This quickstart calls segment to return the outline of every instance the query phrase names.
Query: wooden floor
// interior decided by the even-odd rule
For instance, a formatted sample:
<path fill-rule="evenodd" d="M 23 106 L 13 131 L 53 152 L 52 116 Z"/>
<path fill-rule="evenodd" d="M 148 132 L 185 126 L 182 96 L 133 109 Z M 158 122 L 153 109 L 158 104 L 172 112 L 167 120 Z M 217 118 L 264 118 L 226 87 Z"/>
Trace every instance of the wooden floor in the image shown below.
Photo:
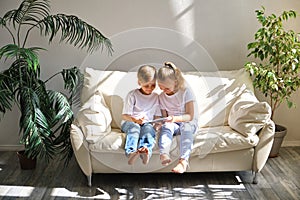
<path fill-rule="evenodd" d="M 15 152 L 0 152 L 0 199 L 167 199 L 171 200 L 176 199 L 243 199 L 292 200 L 300 199 L 300 147 L 282 147 L 280 151 L 280 156 L 275 158 L 268 159 L 267 164 L 258 176 L 258 184 L 251 184 L 252 176 L 251 172 L 240 172 L 186 173 L 181 175 L 169 173 L 159 174 L 93 174 L 93 187 L 88 187 L 86 178 L 80 170 L 74 158 L 67 168 L 63 168 L 63 163 L 56 160 L 48 164 L 39 162 L 36 170 L 21 170 L 16 156 Z"/>

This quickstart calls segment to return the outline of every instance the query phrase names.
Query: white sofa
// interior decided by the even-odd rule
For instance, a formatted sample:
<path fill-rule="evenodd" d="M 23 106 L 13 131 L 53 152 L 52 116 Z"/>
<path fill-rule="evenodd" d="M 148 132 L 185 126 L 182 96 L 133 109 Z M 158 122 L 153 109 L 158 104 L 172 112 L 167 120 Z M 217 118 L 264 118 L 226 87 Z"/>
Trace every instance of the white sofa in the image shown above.
<path fill-rule="evenodd" d="M 274 122 L 270 120 L 271 111 L 270 106 L 265 102 L 259 102 L 255 96 L 251 80 L 248 74 L 244 69 L 229 71 L 205 72 L 184 72 L 184 76 L 188 84 L 192 89 L 196 97 L 199 114 L 198 130 L 195 134 L 193 148 L 190 158 L 190 165 L 187 172 L 239 171 L 255 171 L 253 182 L 257 182 L 256 174 L 265 166 L 273 142 L 274 132 Z M 71 127 L 70 137 L 77 162 L 88 179 L 88 185 L 91 186 L 93 173 L 154 173 L 169 172 L 178 163 L 179 149 L 177 140 L 179 136 L 174 138 L 171 150 L 172 163 L 167 166 L 161 166 L 157 145 L 154 149 L 153 154 L 147 166 L 139 160 L 133 165 L 128 165 L 124 150 L 124 144 L 125 134 L 120 131 L 121 113 L 123 105 L 123 100 L 129 90 L 137 87 L 136 72 L 108 71 L 103 71 L 90 68 L 86 68 L 84 74 L 84 84 L 81 95 L 81 106 Z"/>

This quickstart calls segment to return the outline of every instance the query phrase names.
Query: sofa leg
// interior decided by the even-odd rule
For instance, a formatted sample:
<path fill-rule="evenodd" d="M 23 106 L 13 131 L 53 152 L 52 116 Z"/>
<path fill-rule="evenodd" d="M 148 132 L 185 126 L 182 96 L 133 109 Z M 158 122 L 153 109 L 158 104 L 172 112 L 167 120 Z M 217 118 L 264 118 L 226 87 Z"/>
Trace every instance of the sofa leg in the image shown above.
<path fill-rule="evenodd" d="M 92 185 L 92 175 L 88 175 L 90 176 L 87 176 L 88 186 L 91 187 Z"/>
<path fill-rule="evenodd" d="M 256 184 L 258 183 L 257 176 L 258 172 L 254 172 L 253 181 L 253 182 L 251 183 Z"/>

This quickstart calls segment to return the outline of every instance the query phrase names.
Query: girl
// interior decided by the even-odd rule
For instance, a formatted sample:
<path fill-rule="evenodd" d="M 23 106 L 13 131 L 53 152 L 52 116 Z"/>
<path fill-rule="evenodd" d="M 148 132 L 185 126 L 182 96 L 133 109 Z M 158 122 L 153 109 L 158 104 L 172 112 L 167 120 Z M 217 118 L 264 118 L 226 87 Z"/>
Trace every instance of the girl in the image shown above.
<path fill-rule="evenodd" d="M 170 62 L 166 62 L 164 66 L 158 70 L 158 75 L 157 79 L 158 81 L 158 85 L 163 92 L 159 96 L 159 101 L 161 108 L 162 116 L 167 118 L 167 119 L 161 128 L 161 133 L 159 142 L 160 154 L 160 158 L 162 165 L 168 165 L 171 161 L 169 154 L 170 149 L 172 141 L 174 135 L 181 135 L 180 144 L 180 157 L 178 163 L 172 170 L 173 172 L 178 173 L 183 173 L 186 171 L 188 164 L 188 160 L 191 152 L 193 141 L 193 135 L 196 131 L 197 125 L 197 120 L 195 116 L 194 109 L 194 97 L 190 89 L 185 86 L 185 81 L 182 75 L 181 70 L 177 68 L 174 64 Z"/>
<path fill-rule="evenodd" d="M 156 76 L 157 76 L 155 67 L 146 65 L 139 68 L 137 75 L 138 79 L 138 83 L 140 87 L 129 92 L 125 100 L 122 115 L 122 123 L 121 125 L 122 131 L 126 133 L 125 154 L 128 158 L 128 164 L 132 165 L 140 154 L 143 164 L 147 164 L 152 154 L 152 149 L 155 144 L 155 130 L 152 124 L 147 122 L 148 121 L 153 120 L 154 116 L 161 116 L 158 100 L 158 94 L 153 92 L 156 86 Z"/>

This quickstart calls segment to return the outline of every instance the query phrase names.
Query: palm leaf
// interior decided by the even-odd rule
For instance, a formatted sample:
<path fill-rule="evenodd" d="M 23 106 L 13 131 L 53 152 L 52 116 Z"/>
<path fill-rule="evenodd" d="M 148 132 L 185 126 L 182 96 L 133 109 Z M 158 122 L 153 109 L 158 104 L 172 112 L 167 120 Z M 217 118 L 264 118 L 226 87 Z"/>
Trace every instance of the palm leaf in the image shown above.
<path fill-rule="evenodd" d="M 17 95 L 19 100 L 22 111 L 23 111 L 20 120 L 20 130 L 23 134 L 22 133 L 21 143 L 25 145 L 25 148 L 29 156 L 34 157 L 44 157 L 47 161 L 54 155 L 55 149 L 52 144 L 51 134 L 51 130 L 48 123 L 46 118 L 43 113 L 40 109 L 40 100 L 37 94 L 30 88 L 24 87 L 19 90 Z"/>
<path fill-rule="evenodd" d="M 52 126 L 51 124 L 52 127 L 57 124 L 57 122 L 61 120 L 63 124 L 64 123 L 68 120 L 73 117 L 73 112 L 67 98 L 61 93 L 56 91 L 50 90 L 49 89 L 48 94 L 49 100 L 51 108 L 54 110 L 55 114 L 51 122 Z"/>
<path fill-rule="evenodd" d="M 0 24 L 2 27 L 6 25 L 5 19 L 1 17 L 0 18 Z"/>
<path fill-rule="evenodd" d="M 11 21 L 13 21 L 15 13 L 16 13 L 16 10 L 14 9 L 12 10 L 11 10 L 6 13 L 5 14 L 3 17 L 2 19 L 1 17 L 1 25 L 4 26 L 8 26 L 6 25 L 10 24 Z M 15 24 L 14 22 L 14 26 L 15 28 Z"/>
<path fill-rule="evenodd" d="M 3 73 L 1 73 L 0 76 L 0 112 L 4 114 L 7 110 L 11 110 L 12 106 L 12 103 L 14 100 L 12 91 L 9 86 L 10 86 L 11 81 L 10 77 L 8 77 Z"/>
<path fill-rule="evenodd" d="M 31 85 L 35 79 L 34 78 L 30 81 L 27 80 L 38 75 L 34 72 L 30 72 L 26 69 L 28 69 L 28 63 L 22 58 L 21 58 L 14 61 L 9 69 L 3 71 L 0 75 L 0 110 L 3 114 L 6 113 L 6 110 L 11 110 L 13 102 L 18 103 L 17 99 L 15 99 L 15 95 L 18 90 L 18 88 L 23 88 L 21 87 L 27 86 L 27 87 Z M 39 73 L 39 71 L 36 72 Z"/>
<path fill-rule="evenodd" d="M 62 93 L 55 91 L 50 91 L 52 90 L 48 91 L 48 95 L 50 100 L 50 105 L 52 105 L 51 109 L 55 112 L 53 113 L 55 114 L 51 120 L 51 126 L 53 130 L 52 139 L 53 137 L 53 145 L 55 146 L 56 152 L 57 152 L 62 156 L 60 157 L 66 160 L 65 165 L 67 165 L 71 158 L 73 154 L 70 138 L 70 128 L 71 124 L 73 121 L 73 112 L 69 103 L 69 100 Z"/>
<path fill-rule="evenodd" d="M 72 15 L 59 14 L 53 15 L 48 16 L 39 22 L 39 27 L 41 31 L 42 35 L 49 36 L 49 42 L 51 42 L 56 35 L 60 32 L 61 34 L 60 40 L 68 43 L 80 48 L 84 48 L 87 47 L 87 51 L 90 52 L 94 51 L 105 46 L 109 54 L 111 54 L 113 50 L 110 40 L 107 38 L 100 32 L 92 26 L 83 21 L 77 17 Z"/>
<path fill-rule="evenodd" d="M 80 93 L 83 83 L 83 75 L 77 67 L 75 67 L 68 69 L 64 69 L 62 72 L 62 74 L 64 82 L 65 83 L 64 88 L 68 90 L 70 94 L 69 101 L 71 105 L 79 105 L 80 103 Z"/>
<path fill-rule="evenodd" d="M 73 149 L 71 144 L 70 133 L 71 130 L 70 130 L 72 122 L 73 122 L 73 118 L 71 118 L 66 123 L 65 122 L 61 128 L 61 132 L 58 136 L 54 141 L 54 146 L 55 144 L 56 149 L 59 153 L 62 160 L 65 160 L 65 166 L 67 166 L 73 155 Z"/>
<path fill-rule="evenodd" d="M 72 67 L 74 68 L 65 69 L 61 72 L 63 77 L 64 83 L 65 83 L 64 88 L 68 90 L 70 93 L 74 91 L 78 85 L 82 83 L 83 76 L 79 69 L 76 67 Z"/>
<path fill-rule="evenodd" d="M 3 18 L 5 22 L 11 23 L 12 22 L 15 29 L 17 24 L 23 24 L 34 25 L 36 24 L 42 19 L 49 15 L 50 10 L 49 1 L 47 0 L 24 0 L 17 9 L 14 9 L 9 11 L 5 14 Z"/>
<path fill-rule="evenodd" d="M 45 50 L 45 49 L 38 47 L 25 48 L 21 48 L 17 45 L 13 44 L 9 44 L 4 46 L 0 49 L 0 59 L 4 56 L 6 61 L 9 58 L 16 58 L 23 59 L 27 62 L 27 66 L 29 69 L 30 70 L 37 71 L 39 67 L 39 63 L 38 54 L 37 54 L 39 50 Z"/>

